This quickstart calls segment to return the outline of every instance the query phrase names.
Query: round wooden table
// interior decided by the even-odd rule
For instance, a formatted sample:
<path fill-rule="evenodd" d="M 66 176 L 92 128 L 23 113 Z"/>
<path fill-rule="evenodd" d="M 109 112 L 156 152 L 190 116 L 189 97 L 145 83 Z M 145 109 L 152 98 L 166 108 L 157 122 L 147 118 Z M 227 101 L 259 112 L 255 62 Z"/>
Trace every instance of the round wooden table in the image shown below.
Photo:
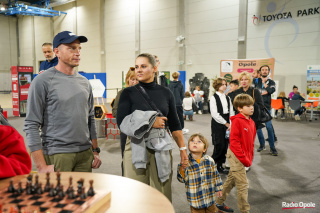
<path fill-rule="evenodd" d="M 143 183 L 127 178 L 119 176 L 106 174 L 97 173 L 65 172 L 61 172 L 61 182 L 66 188 L 69 184 L 69 177 L 72 175 L 74 186 L 79 179 L 83 178 L 85 188 L 89 187 L 89 180 L 94 180 L 93 185 L 95 189 L 111 191 L 111 199 L 110 206 L 106 212 L 109 213 L 120 213 L 124 212 L 137 213 L 174 213 L 174 209 L 170 201 L 161 193 L 157 190 Z M 25 183 L 27 175 L 22 175 L 11 178 L 0 180 L 0 188 L 8 187 L 12 178 L 16 184 L 20 180 Z M 50 183 L 56 184 L 56 173 L 50 173 Z M 39 181 L 45 184 L 45 180 L 46 174 L 39 174 Z"/>

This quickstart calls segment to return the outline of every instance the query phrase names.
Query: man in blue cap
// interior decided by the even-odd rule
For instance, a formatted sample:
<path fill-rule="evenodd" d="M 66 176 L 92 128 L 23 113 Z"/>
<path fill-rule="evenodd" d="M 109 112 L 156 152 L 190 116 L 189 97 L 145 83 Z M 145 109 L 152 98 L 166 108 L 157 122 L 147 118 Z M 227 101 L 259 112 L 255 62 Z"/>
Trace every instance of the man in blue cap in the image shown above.
<path fill-rule="evenodd" d="M 91 172 L 93 168 L 99 168 L 101 164 L 99 154 L 100 150 L 97 143 L 96 127 L 94 117 L 94 101 L 91 87 L 89 81 L 84 77 L 78 74 L 75 69 L 80 63 L 81 43 L 87 42 L 86 36 L 78 36 L 71 32 L 67 31 L 59 32 L 54 38 L 53 43 L 54 52 L 58 59 L 58 63 L 55 67 L 51 67 L 32 81 L 29 91 L 27 105 L 27 113 L 24 126 L 29 147 L 35 164 L 39 172 L 52 172 L 57 170 L 66 171 Z M 39 135 L 39 128 L 41 128 L 41 135 Z"/>

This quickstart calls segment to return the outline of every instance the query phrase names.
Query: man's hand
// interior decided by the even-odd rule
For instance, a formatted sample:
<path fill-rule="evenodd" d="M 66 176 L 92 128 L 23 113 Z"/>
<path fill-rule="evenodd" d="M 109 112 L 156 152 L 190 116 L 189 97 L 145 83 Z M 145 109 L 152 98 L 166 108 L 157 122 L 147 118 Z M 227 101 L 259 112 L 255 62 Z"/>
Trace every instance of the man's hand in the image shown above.
<path fill-rule="evenodd" d="M 188 156 L 186 150 L 182 150 L 180 152 L 181 162 L 181 166 L 184 170 L 188 165 Z"/>
<path fill-rule="evenodd" d="M 165 121 L 167 121 L 167 118 L 165 117 L 159 117 L 157 116 L 155 121 L 152 127 L 155 128 L 165 128 Z"/>
<path fill-rule="evenodd" d="M 45 166 L 44 166 L 38 169 L 38 171 L 39 173 L 54 172 L 54 165 L 47 165 Z"/>
<path fill-rule="evenodd" d="M 94 159 L 92 164 L 92 168 L 96 169 L 100 167 L 102 163 L 102 162 L 98 153 L 94 152 L 93 151 L 94 157 Z"/>

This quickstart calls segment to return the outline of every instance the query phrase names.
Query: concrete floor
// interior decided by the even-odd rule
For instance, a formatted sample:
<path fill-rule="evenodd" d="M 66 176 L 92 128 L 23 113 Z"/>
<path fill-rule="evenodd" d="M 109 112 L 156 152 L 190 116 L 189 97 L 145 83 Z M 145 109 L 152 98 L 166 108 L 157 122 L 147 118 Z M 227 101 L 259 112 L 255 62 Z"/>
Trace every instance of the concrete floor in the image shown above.
<path fill-rule="evenodd" d="M 292 212 L 297 213 L 314 212 L 320 212 L 320 171 L 319 167 L 320 157 L 320 139 L 319 135 L 320 129 L 320 121 L 315 121 L 311 122 L 307 121 L 297 121 L 290 119 L 284 120 L 273 120 L 274 129 L 278 138 L 277 148 L 279 156 L 271 156 L 268 149 L 259 153 L 255 151 L 255 155 L 251 169 L 247 174 L 249 182 L 249 201 L 252 213 L 267 213 Z M 121 163 L 121 158 L 119 141 L 108 140 L 101 138 L 98 143 L 101 148 L 102 167 L 93 172 L 121 175 L 120 165 Z M 173 151 L 174 167 L 174 175 L 172 187 L 173 191 L 173 205 L 177 213 L 183 213 L 190 212 L 185 193 L 184 185 L 176 180 L 176 168 L 179 161 L 180 161 L 178 148 Z M 211 142 L 210 122 L 211 116 L 208 114 L 194 116 L 194 122 L 186 121 L 184 126 L 191 131 L 184 136 L 187 144 L 188 137 L 193 133 L 201 131 Z M 282 202 L 292 203 L 293 202 L 315 203 L 316 207 L 308 209 L 282 210 Z M 12 109 L 9 109 L 9 121 L 25 138 L 25 134 L 22 130 L 24 118 L 16 117 L 12 117 Z M 239 212 L 236 199 L 236 189 L 233 189 L 226 202 L 226 204 L 235 209 L 235 212 Z M 211 155 L 213 151 L 213 147 L 211 144 L 207 155 Z M 221 175 L 223 182 L 226 180 L 226 175 Z M 256 138 L 255 145 L 256 149 L 259 143 Z M 265 128 L 264 132 L 266 136 Z"/>

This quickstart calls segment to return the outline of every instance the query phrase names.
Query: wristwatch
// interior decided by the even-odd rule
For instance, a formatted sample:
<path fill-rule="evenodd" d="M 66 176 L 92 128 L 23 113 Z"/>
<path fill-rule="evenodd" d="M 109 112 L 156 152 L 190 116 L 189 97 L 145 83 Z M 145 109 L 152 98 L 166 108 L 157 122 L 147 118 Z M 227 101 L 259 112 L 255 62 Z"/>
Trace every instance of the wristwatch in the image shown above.
<path fill-rule="evenodd" d="M 100 148 L 99 147 L 95 147 L 97 148 L 91 150 L 94 152 L 100 153 Z"/>

